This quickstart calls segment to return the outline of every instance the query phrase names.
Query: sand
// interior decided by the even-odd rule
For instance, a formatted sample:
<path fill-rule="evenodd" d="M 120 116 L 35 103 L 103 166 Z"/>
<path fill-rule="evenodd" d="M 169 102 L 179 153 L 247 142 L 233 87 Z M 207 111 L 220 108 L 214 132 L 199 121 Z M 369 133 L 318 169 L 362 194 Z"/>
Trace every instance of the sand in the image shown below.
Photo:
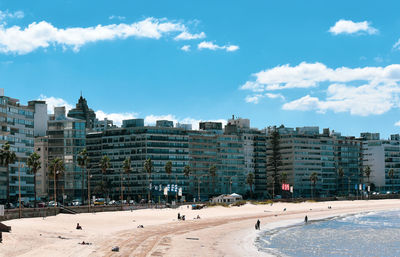
<path fill-rule="evenodd" d="M 211 207 L 200 210 L 192 210 L 185 205 L 177 209 L 152 209 L 132 211 L 107 212 L 92 214 L 60 214 L 55 217 L 39 218 L 31 218 L 6 221 L 6 225 L 12 226 L 12 233 L 3 233 L 3 242 L 0 246 L 0 256 L 42 256 L 46 257 L 61 256 L 180 256 L 266 256 L 266 254 L 258 251 L 254 245 L 254 240 L 259 232 L 254 229 L 254 224 L 258 218 L 261 222 L 261 229 L 269 229 L 290 224 L 303 222 L 305 214 L 312 220 L 353 213 L 396 209 L 400 207 L 400 200 L 365 200 L 361 201 L 349 201 L 293 203 L 276 203 L 272 205 L 255 205 L 249 204 L 239 207 Z M 177 221 L 177 212 L 186 216 L 186 221 Z M 114 252 L 110 250 L 115 246 L 119 246 L 120 252 Z M 82 230 L 75 230 L 77 222 L 82 226 Z M 91 245 L 81 245 L 82 240 Z M 194 219 L 198 214 L 202 219 Z M 137 227 L 143 224 L 143 228 Z M 332 205 L 332 209 L 327 208 Z"/>

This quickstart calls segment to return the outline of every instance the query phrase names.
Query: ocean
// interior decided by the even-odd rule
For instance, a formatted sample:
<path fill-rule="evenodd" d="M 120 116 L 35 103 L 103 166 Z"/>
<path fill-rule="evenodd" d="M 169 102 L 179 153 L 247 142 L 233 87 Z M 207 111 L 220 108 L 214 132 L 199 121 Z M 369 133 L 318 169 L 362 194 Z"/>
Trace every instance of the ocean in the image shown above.
<path fill-rule="evenodd" d="M 307 225 L 303 222 L 292 226 L 278 228 L 270 230 L 262 231 L 256 239 L 255 243 L 258 250 L 276 256 L 302 256 L 306 257 L 319 256 L 400 256 L 400 210 L 394 210 L 392 211 L 364 213 L 355 215 L 341 216 L 323 220 L 313 221 L 311 212 Z"/>

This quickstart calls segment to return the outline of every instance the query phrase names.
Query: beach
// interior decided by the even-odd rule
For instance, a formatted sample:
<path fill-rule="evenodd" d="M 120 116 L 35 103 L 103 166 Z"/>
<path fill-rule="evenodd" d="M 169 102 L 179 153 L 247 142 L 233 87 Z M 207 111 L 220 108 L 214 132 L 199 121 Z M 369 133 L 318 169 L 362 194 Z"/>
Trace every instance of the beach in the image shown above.
<path fill-rule="evenodd" d="M 199 210 L 191 210 L 190 206 L 182 206 L 176 209 L 151 209 L 128 211 L 76 214 L 77 215 L 65 214 L 43 218 L 30 218 L 5 221 L 4 224 L 12 227 L 12 233 L 3 233 L 3 242 L 0 246 L 0 256 L 140 256 L 266 256 L 266 254 L 258 251 L 254 245 L 254 241 L 259 231 L 253 228 L 258 218 L 261 222 L 261 229 L 269 229 L 303 222 L 306 214 L 310 221 L 336 216 L 372 211 L 379 211 L 396 209 L 400 207 L 400 200 L 391 199 L 389 200 L 372 200 L 317 202 L 287 203 L 261 204 L 257 205 L 249 204 L 238 207 L 210 207 Z M 178 212 L 186 217 L 185 221 L 177 220 Z M 115 246 L 119 246 L 119 252 L 110 251 Z M 77 222 L 82 226 L 82 230 L 75 229 Z M 90 244 L 82 245 L 83 241 Z"/>

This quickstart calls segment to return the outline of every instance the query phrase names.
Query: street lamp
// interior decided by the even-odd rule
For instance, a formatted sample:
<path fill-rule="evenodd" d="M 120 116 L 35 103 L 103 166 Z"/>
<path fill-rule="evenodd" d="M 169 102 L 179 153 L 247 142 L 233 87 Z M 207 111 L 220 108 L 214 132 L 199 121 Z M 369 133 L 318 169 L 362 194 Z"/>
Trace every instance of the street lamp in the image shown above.
<path fill-rule="evenodd" d="M 206 176 L 208 176 L 208 174 L 205 174 L 197 176 L 198 182 L 198 197 L 199 203 L 201 201 L 200 196 L 200 182 L 201 184 L 200 178 Z"/>

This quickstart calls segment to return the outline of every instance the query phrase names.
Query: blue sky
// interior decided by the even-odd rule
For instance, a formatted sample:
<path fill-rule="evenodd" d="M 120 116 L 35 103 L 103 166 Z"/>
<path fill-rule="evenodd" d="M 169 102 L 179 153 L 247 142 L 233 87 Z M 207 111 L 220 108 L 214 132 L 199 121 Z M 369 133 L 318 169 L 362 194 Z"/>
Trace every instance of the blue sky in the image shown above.
<path fill-rule="evenodd" d="M 0 1 L 0 87 L 4 87 L 8 96 L 19 98 L 23 104 L 32 99 L 47 99 L 51 105 L 74 105 L 82 90 L 90 105 L 101 117 L 108 116 L 118 122 L 123 118 L 138 117 L 146 118 L 146 123 L 152 123 L 158 118 L 169 118 L 177 121 L 196 123 L 200 120 L 217 120 L 230 118 L 232 114 L 250 119 L 253 127 L 263 128 L 270 125 L 329 127 L 346 135 L 358 135 L 363 131 L 379 132 L 385 137 L 393 133 L 398 133 L 400 81 L 400 46 L 395 44 L 400 40 L 400 3 L 396 1 L 330 1 L 190 1 Z"/>

